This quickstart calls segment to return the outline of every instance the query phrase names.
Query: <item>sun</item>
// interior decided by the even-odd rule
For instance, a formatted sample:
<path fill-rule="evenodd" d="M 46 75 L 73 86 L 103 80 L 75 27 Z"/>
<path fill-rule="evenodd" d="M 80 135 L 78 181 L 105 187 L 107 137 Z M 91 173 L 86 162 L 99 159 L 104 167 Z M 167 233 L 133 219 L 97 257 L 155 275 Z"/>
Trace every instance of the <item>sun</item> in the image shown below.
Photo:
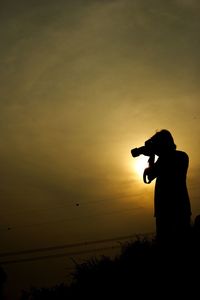
<path fill-rule="evenodd" d="M 149 167 L 149 162 L 148 164 L 149 157 L 147 156 L 141 155 L 138 157 L 134 158 L 133 163 L 133 167 L 134 171 L 138 176 L 139 179 L 143 178 L 143 173 L 145 169 L 145 168 Z M 159 156 L 155 155 L 155 162 L 157 161 L 158 157 Z"/>
<path fill-rule="evenodd" d="M 141 155 L 141 156 L 138 157 L 134 159 L 133 166 L 134 170 L 137 174 L 140 179 L 141 179 L 143 175 L 144 169 L 148 167 L 148 161 L 149 157 Z"/>

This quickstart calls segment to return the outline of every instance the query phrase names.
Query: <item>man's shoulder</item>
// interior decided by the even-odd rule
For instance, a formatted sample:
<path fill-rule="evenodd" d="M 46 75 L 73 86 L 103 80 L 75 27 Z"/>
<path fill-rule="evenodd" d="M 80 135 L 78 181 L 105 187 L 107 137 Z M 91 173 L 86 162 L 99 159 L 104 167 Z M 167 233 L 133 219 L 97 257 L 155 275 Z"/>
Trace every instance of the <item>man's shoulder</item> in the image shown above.
<path fill-rule="evenodd" d="M 175 152 L 177 155 L 188 156 L 188 155 L 185 151 L 179 150 L 175 150 Z"/>
<path fill-rule="evenodd" d="M 180 158 L 181 159 L 189 160 L 189 156 L 188 155 L 185 151 L 177 150 L 175 152 L 176 156 Z"/>

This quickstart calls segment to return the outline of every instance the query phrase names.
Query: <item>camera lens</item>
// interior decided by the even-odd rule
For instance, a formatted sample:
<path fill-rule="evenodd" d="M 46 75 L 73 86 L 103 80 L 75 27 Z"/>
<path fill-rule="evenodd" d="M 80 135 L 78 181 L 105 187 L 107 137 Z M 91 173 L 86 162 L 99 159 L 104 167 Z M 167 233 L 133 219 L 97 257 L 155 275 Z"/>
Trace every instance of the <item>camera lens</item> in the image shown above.
<path fill-rule="evenodd" d="M 136 157 L 140 155 L 138 148 L 135 148 L 131 150 L 131 153 L 133 157 Z"/>

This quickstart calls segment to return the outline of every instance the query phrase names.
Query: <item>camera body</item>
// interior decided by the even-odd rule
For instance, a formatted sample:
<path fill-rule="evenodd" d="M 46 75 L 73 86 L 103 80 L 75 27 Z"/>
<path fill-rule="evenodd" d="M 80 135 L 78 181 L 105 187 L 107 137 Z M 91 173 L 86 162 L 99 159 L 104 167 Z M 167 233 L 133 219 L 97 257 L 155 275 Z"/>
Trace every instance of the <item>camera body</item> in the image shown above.
<path fill-rule="evenodd" d="M 142 146 L 137 148 L 133 148 L 131 151 L 131 153 L 133 157 L 137 157 L 141 155 L 150 156 L 155 155 L 155 146 L 152 140 L 153 139 L 150 139 L 146 141 L 145 142 L 144 146 Z"/>

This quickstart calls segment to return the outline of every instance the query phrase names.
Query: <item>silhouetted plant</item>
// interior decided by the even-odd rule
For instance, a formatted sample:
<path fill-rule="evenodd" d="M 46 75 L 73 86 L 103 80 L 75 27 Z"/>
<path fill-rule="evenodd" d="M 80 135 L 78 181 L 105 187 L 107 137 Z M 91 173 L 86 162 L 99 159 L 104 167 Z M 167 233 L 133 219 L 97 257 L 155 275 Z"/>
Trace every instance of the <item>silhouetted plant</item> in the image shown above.
<path fill-rule="evenodd" d="M 61 285 L 56 285 L 55 287 L 47 288 L 40 288 L 32 287 L 31 286 L 30 291 L 22 291 L 22 293 L 21 300 L 57 300 L 55 299 L 62 300 L 69 299 L 69 295 L 70 291 L 68 287 L 68 286 L 63 283 L 59 284 Z"/>
<path fill-rule="evenodd" d="M 0 268 L 0 299 L 4 299 L 4 286 L 7 279 L 7 275 L 3 268 L 1 266 Z"/>
<path fill-rule="evenodd" d="M 157 297 L 161 299 L 167 296 L 172 297 L 177 295 L 179 298 L 185 296 L 190 292 L 190 296 L 198 290 L 199 280 L 199 274 L 194 271 L 194 267 L 199 271 L 200 263 L 200 249 L 199 245 L 200 237 L 192 231 L 189 239 L 182 240 L 178 243 L 173 239 L 161 243 L 153 239 L 149 240 L 139 236 L 137 240 L 122 244 L 121 253 L 113 259 L 105 256 L 98 258 L 93 257 L 80 264 L 76 264 L 75 270 L 73 274 L 73 281 L 70 286 L 62 284 L 51 288 L 42 289 L 32 288 L 29 293 L 25 291 L 21 300 L 58 300 L 83 298 L 90 299 L 103 299 L 109 297 L 117 297 L 121 296 L 125 299 L 130 297 L 134 299 L 146 297 Z"/>

